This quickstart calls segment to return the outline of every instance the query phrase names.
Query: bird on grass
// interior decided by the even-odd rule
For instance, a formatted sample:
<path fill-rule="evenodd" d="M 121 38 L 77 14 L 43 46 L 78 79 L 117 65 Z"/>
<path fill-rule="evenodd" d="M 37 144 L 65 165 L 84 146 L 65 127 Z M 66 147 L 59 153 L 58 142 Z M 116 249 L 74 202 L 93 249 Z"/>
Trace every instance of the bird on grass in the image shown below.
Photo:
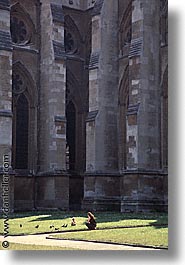
<path fill-rule="evenodd" d="M 39 225 L 37 225 L 34 227 L 38 229 L 39 227 Z"/>
<path fill-rule="evenodd" d="M 50 225 L 50 229 L 54 228 L 54 225 Z"/>
<path fill-rule="evenodd" d="M 58 231 L 59 229 L 60 228 L 55 228 L 55 231 Z"/>
<path fill-rule="evenodd" d="M 22 224 L 20 224 L 20 228 L 22 228 Z"/>
<path fill-rule="evenodd" d="M 62 227 L 67 228 L 67 226 L 69 225 L 66 224 L 62 225 Z"/>

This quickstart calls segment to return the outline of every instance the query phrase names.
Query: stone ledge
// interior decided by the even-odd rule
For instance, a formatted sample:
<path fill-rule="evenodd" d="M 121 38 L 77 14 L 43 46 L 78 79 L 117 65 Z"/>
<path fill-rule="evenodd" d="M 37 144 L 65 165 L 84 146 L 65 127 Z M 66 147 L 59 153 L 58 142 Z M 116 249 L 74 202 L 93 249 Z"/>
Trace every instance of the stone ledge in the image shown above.
<path fill-rule="evenodd" d="M 96 172 L 86 172 L 84 173 L 84 177 L 119 177 L 123 176 L 118 172 L 114 172 L 116 173 L 112 172 L 107 173 L 109 172 L 98 172 L 94 171 Z"/>
<path fill-rule="evenodd" d="M 57 115 L 54 117 L 54 121 L 57 122 L 61 122 L 66 123 L 66 117 L 65 116 L 61 116 Z"/>
<path fill-rule="evenodd" d="M 133 105 L 129 105 L 128 108 L 127 113 L 127 117 L 129 115 L 133 115 L 138 113 L 139 109 L 140 103 Z"/>
<path fill-rule="evenodd" d="M 36 175 L 36 177 L 61 177 L 61 176 L 65 177 L 69 177 L 69 173 L 67 171 L 63 170 L 58 170 L 54 171 L 50 171 L 38 172 Z"/>
<path fill-rule="evenodd" d="M 149 175 L 160 175 L 158 176 L 168 175 L 168 172 L 165 170 L 150 170 L 144 169 L 138 168 L 140 169 L 128 169 L 121 172 L 119 173 L 122 175 L 128 175 L 132 174 L 136 175 L 140 174 Z"/>
<path fill-rule="evenodd" d="M 4 10 L 8 10 L 9 12 L 10 8 L 10 1 L 8 0 L 0 0 L 0 9 Z"/>
<path fill-rule="evenodd" d="M 95 111 L 90 111 L 88 114 L 87 119 L 86 117 L 86 122 L 96 121 L 95 120 L 98 113 L 98 110 Z"/>
<path fill-rule="evenodd" d="M 13 115 L 12 111 L 6 110 L 0 110 L 0 117 L 8 117 L 12 118 L 13 116 Z"/>
<path fill-rule="evenodd" d="M 167 212 L 168 210 L 168 204 L 163 201 L 165 200 L 153 200 L 155 199 L 147 200 L 143 200 L 139 199 L 137 200 L 125 199 L 121 199 L 121 212 L 125 212 L 129 213 L 136 212 L 146 213 L 149 212 L 149 213 L 156 212 Z"/>
<path fill-rule="evenodd" d="M 10 32 L 8 32 L 0 30 L 0 50 L 3 50 L 12 51 L 13 48 L 12 43 Z"/>
<path fill-rule="evenodd" d="M 101 14 L 101 11 L 103 6 L 104 0 L 97 0 L 95 4 L 93 9 L 92 10 L 92 14 L 91 12 L 92 16 L 95 16 Z"/>
<path fill-rule="evenodd" d="M 135 39 L 131 41 L 131 44 L 129 54 L 129 58 L 136 57 L 136 56 L 140 56 L 142 51 L 143 43 L 143 39 L 141 38 L 137 38 L 139 39 Z"/>
<path fill-rule="evenodd" d="M 91 56 L 89 66 L 89 70 L 92 70 L 98 68 L 99 64 L 99 59 L 100 55 L 99 52 L 94 52 L 96 53 L 92 53 Z"/>
<path fill-rule="evenodd" d="M 55 59 L 60 59 L 65 60 L 66 58 L 65 50 L 64 45 L 63 43 L 57 41 L 53 41 L 53 45 L 54 51 Z"/>
<path fill-rule="evenodd" d="M 52 3 L 51 6 L 51 10 L 53 18 L 54 23 L 55 22 L 64 23 L 64 17 L 63 10 L 62 6 L 58 5 Z"/>
<path fill-rule="evenodd" d="M 39 54 L 39 50 L 34 48 L 30 46 L 21 46 L 14 44 L 13 43 L 13 48 L 14 50 L 18 50 L 26 52 L 29 52 L 35 54 Z"/>
<path fill-rule="evenodd" d="M 82 203 L 82 210 L 88 210 L 90 209 L 94 211 L 94 212 L 99 211 L 116 211 L 120 212 L 121 203 L 120 199 L 116 198 L 84 198 L 83 202 Z"/>

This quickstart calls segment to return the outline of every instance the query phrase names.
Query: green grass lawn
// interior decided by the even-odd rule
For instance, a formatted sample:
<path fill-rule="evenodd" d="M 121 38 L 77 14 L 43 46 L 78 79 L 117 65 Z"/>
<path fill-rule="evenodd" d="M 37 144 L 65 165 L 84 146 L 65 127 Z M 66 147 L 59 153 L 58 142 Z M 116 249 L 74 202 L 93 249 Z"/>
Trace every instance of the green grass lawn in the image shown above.
<path fill-rule="evenodd" d="M 95 213 L 97 224 L 97 231 L 88 231 L 84 223 L 87 219 L 87 214 L 84 212 L 67 212 L 58 211 L 54 212 L 40 212 L 18 213 L 11 214 L 9 220 L 9 235 L 31 234 L 50 233 L 55 234 L 59 232 L 70 232 L 62 235 L 62 238 L 74 239 L 91 240 L 95 241 L 134 244 L 149 246 L 163 247 L 167 247 L 168 243 L 168 230 L 167 226 L 168 220 L 167 214 L 161 214 L 157 213 L 149 214 L 130 214 L 110 212 L 99 212 Z M 3 234 L 4 226 L 4 221 L 2 217 L 0 220 L 0 234 Z M 77 222 L 77 226 L 71 228 L 71 220 L 74 216 Z M 67 228 L 62 227 L 63 224 L 68 224 Z M 79 232 L 74 233 L 77 229 Z M 145 227 L 138 227 L 140 226 L 147 226 Z"/>
<path fill-rule="evenodd" d="M 58 250 L 62 251 L 73 250 L 78 250 L 80 249 L 68 248 L 60 247 L 48 246 L 36 245 L 26 244 L 10 243 L 10 245 L 8 249 L 5 249 L 8 250 L 21 250 L 19 251 L 24 250 L 51 250 L 51 251 Z M 5 250 L 2 246 L 0 246 L 0 250 Z"/>
<path fill-rule="evenodd" d="M 123 228 L 117 229 L 88 231 L 71 233 L 66 233 L 55 235 L 50 236 L 50 237 L 55 238 L 65 239 L 76 240 L 84 240 L 98 242 L 105 242 L 123 244 L 137 245 L 142 246 L 167 248 L 168 246 L 168 228 L 160 227 L 144 227 L 140 228 L 129 228 L 121 229 Z"/>
<path fill-rule="evenodd" d="M 56 212 L 37 212 L 21 213 L 17 213 L 10 215 L 9 226 L 9 231 L 10 235 L 30 234 L 34 234 L 54 232 L 62 231 L 62 232 L 78 230 L 86 230 L 84 223 L 87 219 L 86 213 L 82 212 L 63 212 L 58 211 Z M 146 225 L 152 225 L 167 224 L 168 222 L 167 214 L 129 214 L 109 212 L 105 213 L 100 212 L 95 214 L 97 222 L 97 228 L 100 229 L 119 227 L 126 227 Z M 0 220 L 0 234 L 3 234 L 4 226 L 4 221 L 2 217 Z M 70 223 L 73 216 L 74 216 L 77 222 L 77 226 L 71 227 Z M 62 227 L 63 224 L 68 224 L 67 228 Z M 36 228 L 38 224 L 40 227 Z M 50 226 L 54 226 L 51 229 Z"/>

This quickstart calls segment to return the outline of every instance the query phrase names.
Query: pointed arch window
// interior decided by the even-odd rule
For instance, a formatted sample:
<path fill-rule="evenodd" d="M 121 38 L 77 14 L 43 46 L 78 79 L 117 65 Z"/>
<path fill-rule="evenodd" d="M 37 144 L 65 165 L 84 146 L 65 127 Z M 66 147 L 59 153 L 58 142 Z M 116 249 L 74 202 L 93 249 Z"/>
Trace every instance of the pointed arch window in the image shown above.
<path fill-rule="evenodd" d="M 25 22 L 16 16 L 13 16 L 11 20 L 11 27 L 12 39 L 13 43 L 19 44 L 22 43 L 26 43 L 24 42 L 29 41 L 27 26 L 26 27 Z"/>
<path fill-rule="evenodd" d="M 22 46 L 28 45 L 35 44 L 36 39 L 36 32 L 35 27 L 31 18 L 29 15 L 19 3 L 17 3 L 11 7 L 10 18 L 11 16 L 10 23 L 10 27 L 12 39 L 12 42 L 17 45 Z"/>
<path fill-rule="evenodd" d="M 65 50 L 67 54 L 79 54 L 80 52 L 80 48 L 83 42 L 82 37 L 79 30 L 77 26 L 73 20 L 69 15 L 66 15 L 64 21 L 65 19 L 65 26 L 64 24 L 65 29 L 64 34 L 64 40 Z"/>
<path fill-rule="evenodd" d="M 16 145 L 15 149 L 16 154 L 15 159 L 15 168 L 18 169 L 28 169 L 28 135 L 29 115 L 29 104 L 27 99 L 25 95 L 21 93 L 17 100 L 15 116 L 16 122 Z"/>
<path fill-rule="evenodd" d="M 123 14 L 121 15 L 119 29 L 119 39 L 120 53 L 124 53 L 123 52 L 124 47 L 129 45 L 131 43 L 132 33 L 132 1 L 129 1 L 128 5 Z"/>
<path fill-rule="evenodd" d="M 12 158 L 13 163 L 12 165 L 15 170 L 19 170 L 19 173 L 33 172 L 36 168 L 36 157 L 37 139 L 35 136 L 37 133 L 37 107 L 38 101 L 35 83 L 34 82 L 29 72 L 20 62 L 16 62 L 13 66 L 12 84 L 13 100 L 12 108 L 13 110 L 13 160 Z"/>
<path fill-rule="evenodd" d="M 74 38 L 71 33 L 66 30 L 65 30 L 64 34 L 65 36 L 64 41 L 65 39 L 65 51 L 68 53 L 75 53 L 76 49 L 77 51 L 76 44 Z"/>

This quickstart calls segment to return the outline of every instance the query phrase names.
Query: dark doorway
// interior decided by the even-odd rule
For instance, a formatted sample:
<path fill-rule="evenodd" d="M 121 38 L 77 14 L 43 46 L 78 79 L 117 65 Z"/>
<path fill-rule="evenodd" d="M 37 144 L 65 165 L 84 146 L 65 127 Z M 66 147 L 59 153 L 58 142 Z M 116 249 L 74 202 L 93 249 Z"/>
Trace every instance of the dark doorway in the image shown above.
<path fill-rule="evenodd" d="M 16 137 L 15 164 L 15 168 L 18 169 L 28 169 L 28 130 L 29 116 L 29 112 L 28 101 L 24 94 L 21 94 L 18 99 L 16 109 Z"/>
<path fill-rule="evenodd" d="M 76 211 L 77 210 L 81 210 L 82 198 L 83 200 L 84 192 L 84 182 L 83 177 L 76 175 L 71 175 L 69 181 L 69 204 L 70 210 Z"/>
<path fill-rule="evenodd" d="M 68 170 L 74 172 L 75 170 L 76 146 L 76 110 L 74 105 L 72 101 L 71 100 L 67 106 L 66 111 L 67 125 L 66 129 L 67 151 L 67 166 Z"/>
<path fill-rule="evenodd" d="M 81 208 L 81 204 L 83 197 L 83 189 L 84 184 L 83 181 L 83 177 L 79 176 L 76 171 L 76 119 L 76 109 L 74 104 L 71 100 L 67 105 L 66 112 L 67 125 L 66 126 L 67 151 L 66 154 L 67 168 L 70 175 L 69 182 L 69 202 L 70 210 L 80 210 Z"/>

